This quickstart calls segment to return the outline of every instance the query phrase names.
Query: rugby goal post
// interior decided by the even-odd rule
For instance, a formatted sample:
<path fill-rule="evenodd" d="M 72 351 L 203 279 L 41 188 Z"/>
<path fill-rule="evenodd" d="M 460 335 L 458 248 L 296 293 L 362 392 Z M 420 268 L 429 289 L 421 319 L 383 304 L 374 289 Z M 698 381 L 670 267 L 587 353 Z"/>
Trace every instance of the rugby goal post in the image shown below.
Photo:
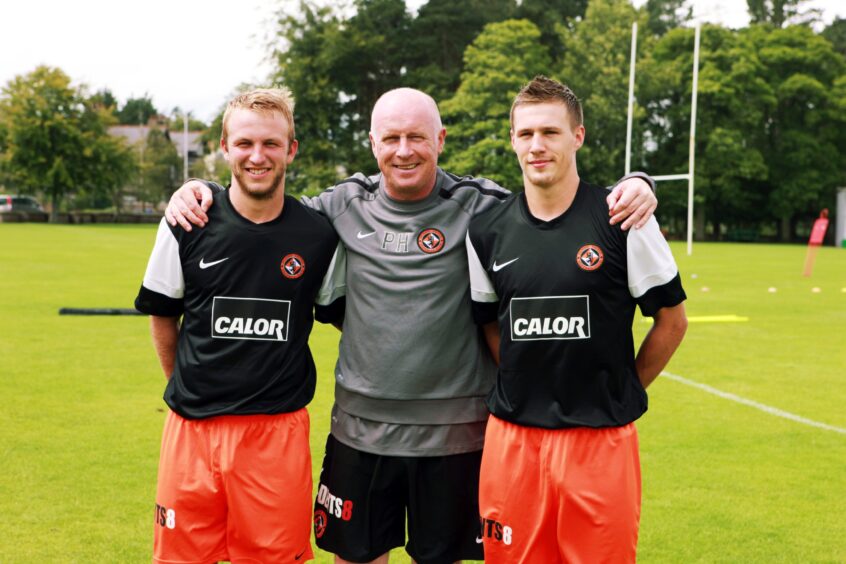
<path fill-rule="evenodd" d="M 697 22 L 695 26 L 692 85 L 689 151 L 689 168 L 687 174 L 656 175 L 651 177 L 657 182 L 664 181 L 688 180 L 687 233 L 687 255 L 692 255 L 694 174 L 696 122 L 699 56 L 701 25 Z M 632 40 L 631 45 L 629 85 L 625 164 L 625 174 L 629 174 L 631 170 L 631 148 L 634 96 L 635 70 L 637 39 L 637 22 L 632 24 Z"/>

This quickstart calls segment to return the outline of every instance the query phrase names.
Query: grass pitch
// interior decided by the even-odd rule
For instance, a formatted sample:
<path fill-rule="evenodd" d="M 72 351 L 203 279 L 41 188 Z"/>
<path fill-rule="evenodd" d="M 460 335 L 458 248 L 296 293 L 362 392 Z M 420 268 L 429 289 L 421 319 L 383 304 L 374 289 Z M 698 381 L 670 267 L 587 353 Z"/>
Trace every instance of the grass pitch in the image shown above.
<path fill-rule="evenodd" d="M 650 388 L 650 411 L 639 421 L 644 489 L 639 552 L 640 562 L 846 562 L 846 432 L 846 377 L 846 249 L 820 248 L 812 278 L 801 277 L 805 247 L 698 243 L 688 258 L 682 245 L 673 245 L 688 295 L 687 312 L 693 318 L 733 315 L 749 319 L 737 322 L 694 321 L 668 372 L 757 403 L 830 426 L 829 430 L 786 419 L 668 378 L 660 378 Z M 155 237 L 155 226 L 72 226 L 0 224 L 0 393 L 5 400 L 0 416 L 0 449 L 4 461 L 0 487 L 0 562 L 150 562 L 156 467 L 165 406 L 161 399 L 164 383 L 143 317 L 59 317 L 59 307 L 131 307 Z M 332 397 L 332 369 L 337 351 L 337 331 L 317 325 L 311 341 L 320 374 L 317 395 L 310 407 L 315 480 L 320 467 Z M 637 320 L 635 333 L 642 337 L 649 325 Z M 394 552 L 394 562 L 408 562 L 402 550 Z M 330 556 L 317 550 L 317 562 L 331 562 Z"/>

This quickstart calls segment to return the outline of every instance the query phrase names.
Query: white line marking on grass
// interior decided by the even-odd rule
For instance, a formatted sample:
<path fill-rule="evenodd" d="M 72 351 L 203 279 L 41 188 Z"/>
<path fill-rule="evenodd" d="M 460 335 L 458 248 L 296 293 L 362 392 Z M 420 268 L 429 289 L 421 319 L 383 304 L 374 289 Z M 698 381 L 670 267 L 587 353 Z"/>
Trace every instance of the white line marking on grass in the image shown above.
<path fill-rule="evenodd" d="M 706 392 L 728 400 L 749 406 L 775 416 L 779 417 L 814 427 L 835 432 L 846 435 L 846 429 L 808 419 L 785 411 L 741 397 L 731 393 L 725 392 L 704 384 L 664 371 L 660 375 L 686 385 L 701 389 Z"/>

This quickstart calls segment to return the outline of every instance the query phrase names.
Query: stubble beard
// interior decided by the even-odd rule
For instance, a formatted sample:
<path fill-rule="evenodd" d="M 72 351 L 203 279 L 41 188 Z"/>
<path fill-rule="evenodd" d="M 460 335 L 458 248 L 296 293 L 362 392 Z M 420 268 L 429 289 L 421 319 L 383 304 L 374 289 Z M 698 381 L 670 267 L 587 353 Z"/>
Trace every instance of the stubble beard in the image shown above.
<path fill-rule="evenodd" d="M 257 201 L 264 201 L 272 199 L 283 184 L 285 170 L 278 171 L 273 178 L 270 187 L 266 189 L 255 189 L 250 186 L 251 180 L 246 172 L 241 169 L 231 171 L 235 178 L 242 192 L 246 196 Z"/>
<path fill-rule="evenodd" d="M 537 188 L 542 189 L 547 188 L 553 184 L 554 184 L 553 178 L 548 174 L 541 173 L 537 171 L 526 172 L 524 169 L 524 177 L 529 184 Z"/>

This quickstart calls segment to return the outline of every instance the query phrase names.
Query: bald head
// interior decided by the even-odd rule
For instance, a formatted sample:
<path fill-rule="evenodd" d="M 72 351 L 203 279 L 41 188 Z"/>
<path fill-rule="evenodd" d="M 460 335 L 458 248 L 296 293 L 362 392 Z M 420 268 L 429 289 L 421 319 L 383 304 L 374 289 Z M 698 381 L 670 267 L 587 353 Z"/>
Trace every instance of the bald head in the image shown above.
<path fill-rule="evenodd" d="M 372 111 L 370 138 L 372 150 L 383 176 L 383 185 L 389 196 L 398 200 L 412 201 L 425 198 L 432 190 L 436 182 L 438 157 L 443 149 L 446 132 L 442 125 L 437 106 L 432 98 L 421 91 L 408 88 L 401 88 L 384 93 L 376 103 Z"/>
<path fill-rule="evenodd" d="M 371 132 L 376 132 L 381 128 L 386 120 L 393 120 L 396 116 L 412 114 L 419 121 L 423 121 L 429 125 L 433 131 L 438 132 L 443 128 L 437 104 L 433 98 L 421 91 L 410 88 L 398 88 L 387 92 L 380 97 L 374 106 L 371 116 Z"/>

